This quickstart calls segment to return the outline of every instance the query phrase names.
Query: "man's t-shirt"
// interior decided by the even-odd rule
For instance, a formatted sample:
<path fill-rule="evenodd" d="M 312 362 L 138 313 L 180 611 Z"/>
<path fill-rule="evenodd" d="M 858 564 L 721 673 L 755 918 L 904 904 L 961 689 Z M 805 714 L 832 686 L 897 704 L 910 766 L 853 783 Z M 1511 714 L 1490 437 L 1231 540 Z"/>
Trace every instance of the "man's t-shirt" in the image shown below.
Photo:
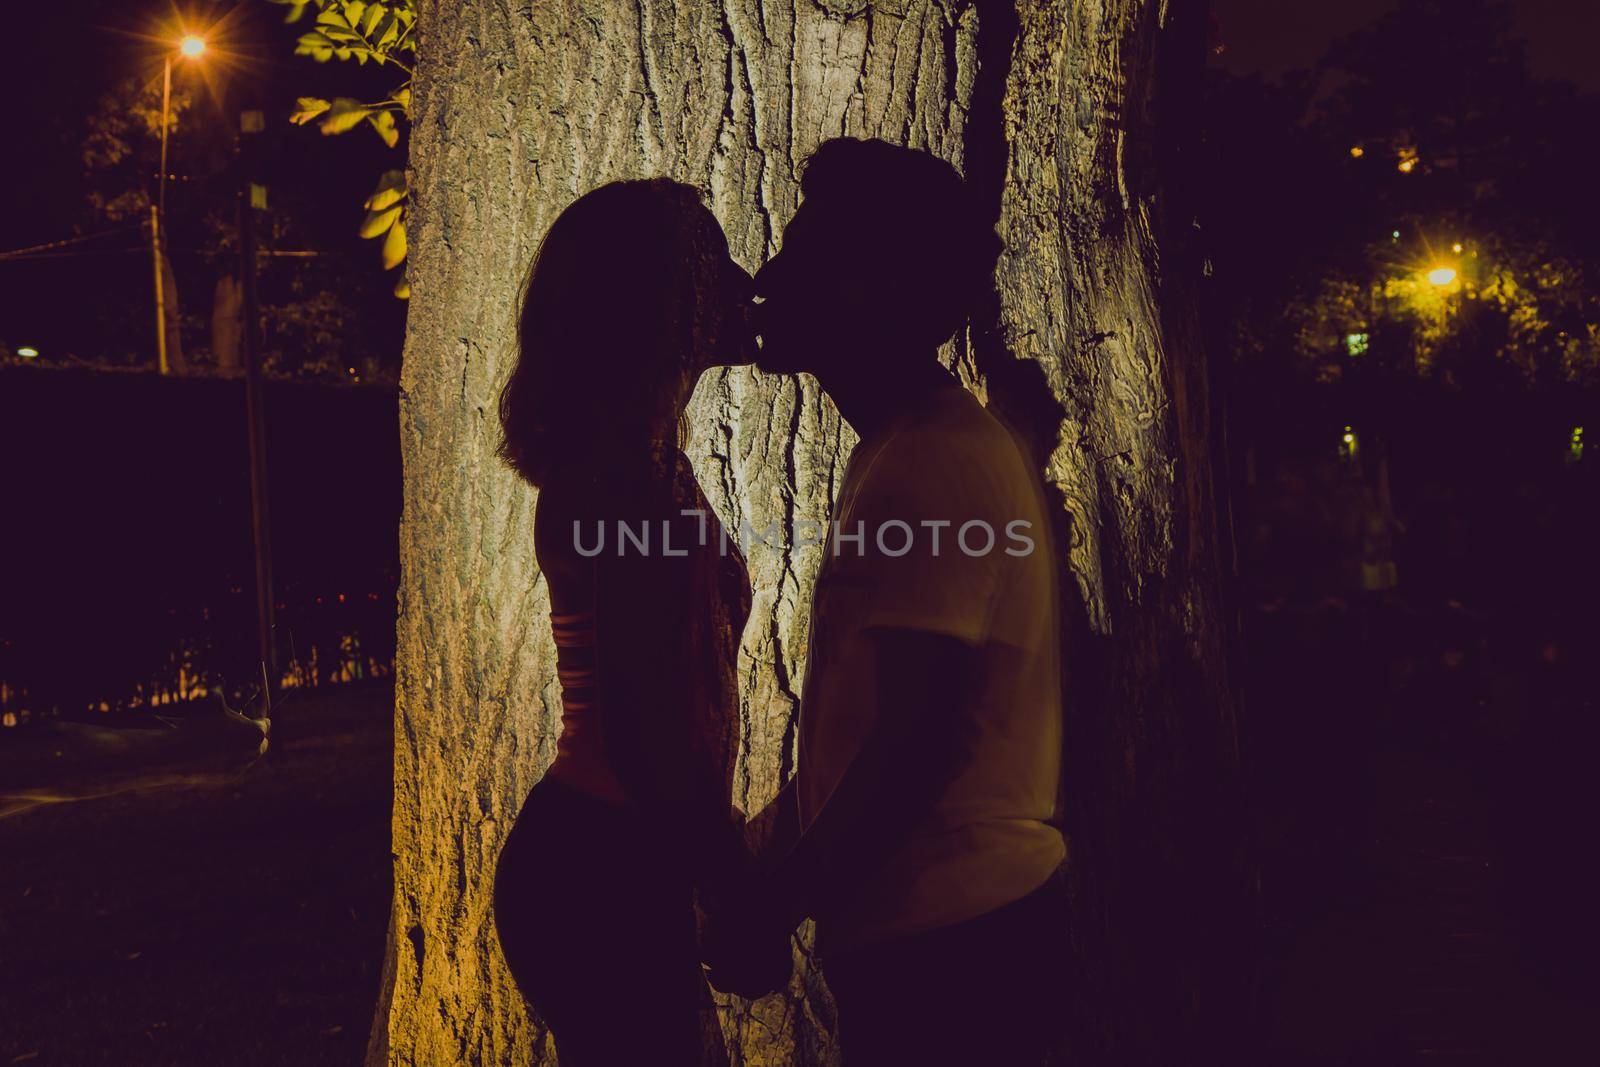
<path fill-rule="evenodd" d="M 820 945 L 831 952 L 882 937 L 962 922 L 1019 899 L 1044 883 L 1065 857 L 1063 836 L 1052 826 L 1060 765 L 1061 721 L 1056 577 L 1041 496 L 1032 472 L 1012 436 L 969 392 L 952 388 L 934 390 L 912 410 L 859 444 L 848 465 L 814 594 L 808 660 L 800 711 L 797 794 L 802 830 L 815 819 L 875 724 L 878 687 L 870 631 L 876 628 L 914 630 L 952 636 L 977 648 L 983 676 L 969 708 L 969 759 L 923 822 L 851 898 L 818 919 Z"/>

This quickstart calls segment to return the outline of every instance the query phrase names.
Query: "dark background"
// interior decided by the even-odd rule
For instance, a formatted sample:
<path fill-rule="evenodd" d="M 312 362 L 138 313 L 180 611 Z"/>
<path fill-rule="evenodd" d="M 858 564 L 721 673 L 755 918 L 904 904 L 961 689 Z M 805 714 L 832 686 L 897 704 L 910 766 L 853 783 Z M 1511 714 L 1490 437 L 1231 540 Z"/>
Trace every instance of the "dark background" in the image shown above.
<path fill-rule="evenodd" d="M 1338 3 L 1305 3 L 1286 0 L 1212 0 L 1212 12 L 1220 25 L 1225 50 L 1216 57 L 1216 65 L 1234 74 L 1258 73 L 1271 77 L 1313 66 L 1332 41 L 1397 8 L 1397 0 L 1344 0 Z M 1533 69 L 1543 76 L 1570 81 L 1588 89 L 1600 88 L 1600 64 L 1595 63 L 1595 42 L 1600 39 L 1600 6 L 1571 0 L 1517 0 L 1511 5 L 1516 33 L 1527 40 Z"/>
<path fill-rule="evenodd" d="M 0 527 L 5 593 L 0 599 L 0 680 L 22 690 L 0 701 L 0 711 L 22 708 L 81 717 L 103 701 L 115 708 L 176 699 L 182 662 L 190 684 L 202 676 L 237 702 L 258 680 L 255 594 L 243 381 L 213 379 L 163 379 L 150 375 L 27 368 L 0 372 L 0 505 L 9 517 Z M 393 657 L 400 471 L 394 395 L 391 391 L 283 381 L 266 386 L 267 448 L 280 666 L 310 671 L 315 656 L 320 680 L 336 680 L 336 666 L 353 657 L 370 676 L 369 657 L 386 669 Z M 361 651 L 340 647 L 352 637 Z"/>

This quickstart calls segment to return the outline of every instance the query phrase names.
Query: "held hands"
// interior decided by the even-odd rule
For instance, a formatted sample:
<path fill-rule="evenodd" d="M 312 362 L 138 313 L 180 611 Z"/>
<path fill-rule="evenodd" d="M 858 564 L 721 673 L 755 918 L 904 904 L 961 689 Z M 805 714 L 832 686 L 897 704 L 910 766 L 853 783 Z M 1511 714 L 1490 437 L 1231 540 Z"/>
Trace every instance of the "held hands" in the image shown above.
<path fill-rule="evenodd" d="M 791 931 L 772 909 L 768 888 L 760 879 L 752 878 L 739 887 L 739 891 L 720 893 L 715 901 L 709 901 L 702 933 L 701 953 L 712 986 L 722 992 L 754 1000 L 787 986 L 793 967 Z"/>

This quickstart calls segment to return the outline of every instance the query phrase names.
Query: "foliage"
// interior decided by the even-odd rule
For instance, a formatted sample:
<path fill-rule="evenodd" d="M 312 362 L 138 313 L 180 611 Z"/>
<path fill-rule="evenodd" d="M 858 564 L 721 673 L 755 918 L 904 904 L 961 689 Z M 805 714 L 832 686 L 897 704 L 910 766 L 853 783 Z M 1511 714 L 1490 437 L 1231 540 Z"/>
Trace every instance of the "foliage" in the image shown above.
<path fill-rule="evenodd" d="M 161 82 L 128 78 L 103 95 L 87 117 L 80 156 L 88 186 L 87 195 L 90 222 L 113 224 L 144 219 L 152 202 L 151 179 L 158 168 L 162 107 Z M 174 85 L 170 101 L 168 131 L 170 136 L 192 108 L 192 97 L 187 89 Z M 184 147 L 174 142 L 173 149 Z"/>
<path fill-rule="evenodd" d="M 260 353 L 264 372 L 272 377 L 344 382 L 377 381 L 390 377 L 384 370 L 368 366 L 372 340 L 368 323 L 358 309 L 372 308 L 374 299 L 385 299 L 372 291 L 371 275 L 361 273 L 351 277 L 346 256 L 322 250 L 308 256 L 271 254 L 277 249 L 316 249 L 315 228 L 302 221 L 305 204 L 295 204 L 287 190 L 272 213 L 258 213 L 257 240 L 265 253 L 259 263 L 258 286 L 262 331 Z M 216 236 L 219 250 L 214 266 L 225 273 L 238 256 L 234 220 L 218 215 L 206 219 Z"/>
<path fill-rule="evenodd" d="M 1230 343 L 1245 370 L 1271 377 L 1289 370 L 1315 381 L 1429 379 L 1454 387 L 1600 384 L 1600 261 L 1595 255 L 1597 228 L 1582 179 L 1597 103 L 1566 86 L 1534 79 L 1503 5 L 1476 0 L 1451 5 L 1405 0 L 1392 13 L 1334 45 L 1318 70 L 1272 86 L 1257 79 L 1216 79 L 1210 105 L 1213 170 L 1228 177 L 1212 191 L 1218 305 Z"/>
<path fill-rule="evenodd" d="M 97 283 L 113 282 L 86 309 L 83 360 L 93 366 L 137 366 L 153 360 L 149 253 L 151 206 L 156 202 L 162 125 L 162 78 L 130 77 L 113 82 L 83 117 L 78 160 L 82 168 L 82 209 L 76 224 L 80 234 L 108 232 L 107 242 L 92 246 L 97 254 L 78 261 Z M 205 288 L 188 269 L 194 263 L 186 253 L 198 248 L 206 255 L 210 235 L 198 231 L 196 221 L 208 211 L 228 203 L 228 193 L 207 178 L 215 131 L 210 124 L 194 121 L 197 110 L 192 87 L 175 78 L 168 111 L 169 173 L 180 177 L 168 184 L 163 243 L 177 278 L 178 327 L 185 354 L 198 349 L 190 340 L 205 336 L 206 324 L 194 297 Z M 119 256 L 119 268 L 104 257 Z M 53 363 L 67 354 L 51 352 Z"/>
<path fill-rule="evenodd" d="M 258 213 L 260 315 L 263 328 L 262 363 L 268 375 L 349 382 L 389 379 L 389 369 L 373 363 L 371 329 L 362 312 L 387 299 L 374 293 L 365 275 L 350 276 L 346 254 L 320 245 L 316 231 L 302 220 L 312 215 L 314 192 L 290 185 L 276 191 L 273 211 Z M 127 278 L 94 304 L 96 341 L 86 359 L 94 366 L 145 366 L 149 361 L 150 317 L 148 215 L 154 197 L 160 147 L 161 79 L 135 78 L 117 83 L 85 118 L 82 145 L 85 209 L 79 228 L 92 233 L 122 226 L 139 246 L 119 250 L 129 256 L 124 269 L 95 278 Z M 169 167 L 164 242 L 177 281 L 179 333 L 191 372 L 214 367 L 211 306 L 218 277 L 238 272 L 237 187 L 228 171 L 217 169 L 233 134 L 228 123 L 207 121 L 196 104 L 192 78 L 173 83 L 169 124 Z M 50 351 L 50 364 L 65 364 L 66 352 Z M 397 194 L 385 191 L 392 207 Z"/>
<path fill-rule="evenodd" d="M 298 38 L 295 52 L 323 64 L 333 59 L 393 68 L 404 77 L 385 97 L 368 103 L 352 97 L 300 97 L 289 121 L 301 126 L 315 123 L 324 135 L 337 135 L 367 125 L 392 149 L 400 145 L 400 120 L 409 121 L 416 13 L 413 0 L 394 0 L 384 3 L 355 0 L 269 0 L 288 8 L 285 22 L 298 23 L 312 8 L 316 12 L 312 28 Z M 400 266 L 406 257 L 408 197 L 406 176 L 402 169 L 386 170 L 363 206 L 368 210 L 359 232 L 364 238 L 382 238 L 382 261 L 385 271 Z M 401 299 L 409 297 L 409 285 L 403 272 L 393 291 Z"/>

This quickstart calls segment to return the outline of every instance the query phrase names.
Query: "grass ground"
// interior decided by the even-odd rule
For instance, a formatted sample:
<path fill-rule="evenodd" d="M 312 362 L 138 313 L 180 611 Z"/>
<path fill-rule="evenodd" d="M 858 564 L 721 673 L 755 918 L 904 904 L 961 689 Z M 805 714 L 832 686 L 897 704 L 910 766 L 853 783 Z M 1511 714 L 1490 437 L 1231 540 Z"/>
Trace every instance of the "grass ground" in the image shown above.
<path fill-rule="evenodd" d="M 1391 662 L 1427 664 L 1429 657 L 1376 631 L 1363 643 L 1331 629 L 1301 631 L 1282 619 L 1257 654 L 1253 761 L 1263 822 L 1267 949 L 1262 978 L 1263 1063 L 1291 1067 L 1439 1063 L 1563 1065 L 1594 1062 L 1592 1030 L 1595 877 L 1586 848 L 1596 727 L 1586 689 L 1484 668 L 1475 682 L 1450 663 L 1403 685 Z M 0 740 L 0 1065 L 312 1065 L 360 1063 L 376 997 L 390 892 L 391 689 L 373 684 L 293 697 L 274 712 L 274 757 L 255 759 L 258 734 L 210 709 L 192 709 L 176 726 L 135 730 L 65 725 Z"/>
<path fill-rule="evenodd" d="M 38 733 L 0 751 L 0 871 L 0 1064 L 301 1065 L 359 1063 L 375 1002 L 390 895 L 389 840 L 392 690 L 371 684 L 291 697 L 274 713 L 274 757 L 254 760 L 255 739 L 187 721 L 169 734 L 65 730 Z"/>

